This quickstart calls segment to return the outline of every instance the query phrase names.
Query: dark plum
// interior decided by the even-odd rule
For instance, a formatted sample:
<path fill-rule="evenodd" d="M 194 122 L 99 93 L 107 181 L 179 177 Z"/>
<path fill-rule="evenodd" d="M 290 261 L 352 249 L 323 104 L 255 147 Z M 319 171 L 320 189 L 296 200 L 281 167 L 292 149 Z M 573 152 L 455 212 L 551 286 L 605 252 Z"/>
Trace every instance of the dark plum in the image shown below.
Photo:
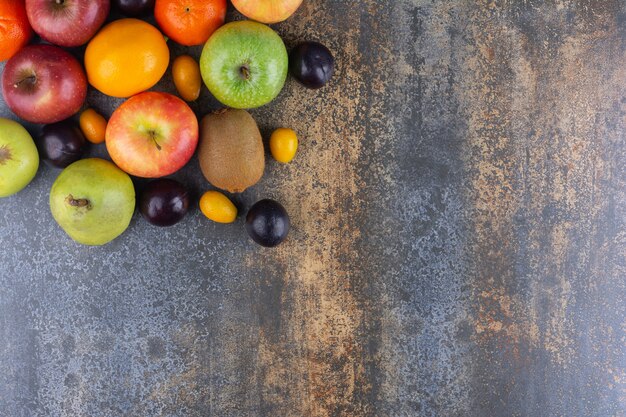
<path fill-rule="evenodd" d="M 266 247 L 275 247 L 286 239 L 290 226 L 290 220 L 287 212 L 281 204 L 271 199 L 265 199 L 259 201 L 253 205 L 247 213 L 245 227 L 248 234 L 256 243 Z"/>
<path fill-rule="evenodd" d="M 184 217 L 188 210 L 189 204 L 189 193 L 185 186 L 172 179 L 163 178 L 151 181 L 145 187 L 140 194 L 139 209 L 145 219 L 152 224 L 158 226 L 171 226 L 179 222 Z"/>
<path fill-rule="evenodd" d="M 82 132 L 76 123 L 69 119 L 63 121 L 46 125 L 42 128 L 42 132 L 37 143 L 41 158 L 54 167 L 63 168 L 80 159 L 87 149 L 87 142 Z"/>
<path fill-rule="evenodd" d="M 332 76 L 334 69 L 334 59 L 328 48 L 320 43 L 316 42 L 305 42 L 296 46 L 291 52 L 289 56 L 289 69 L 292 76 L 305 86 L 312 89 L 320 88 L 326 84 Z"/>
<path fill-rule="evenodd" d="M 112 2 L 119 11 L 125 15 L 131 17 L 145 16 L 153 12 L 155 5 L 155 0 L 113 0 Z"/>

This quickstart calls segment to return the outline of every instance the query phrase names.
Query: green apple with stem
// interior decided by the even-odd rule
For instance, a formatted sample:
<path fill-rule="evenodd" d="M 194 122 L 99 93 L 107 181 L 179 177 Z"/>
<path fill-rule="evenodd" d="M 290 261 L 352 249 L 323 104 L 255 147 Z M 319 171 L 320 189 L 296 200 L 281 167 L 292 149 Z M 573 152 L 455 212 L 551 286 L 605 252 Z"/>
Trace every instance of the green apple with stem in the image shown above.
<path fill-rule="evenodd" d="M 55 181 L 50 192 L 50 207 L 53 217 L 65 232 L 78 243 L 89 245 L 103 245 L 113 240 L 126 230 L 134 213 L 135 203 L 135 191 L 132 181 L 128 175 L 111 162 L 97 158 L 90 158 L 74 162 L 62 171 Z"/>
<path fill-rule="evenodd" d="M 288 56 L 286 48 L 280 36 L 268 26 L 254 21 L 237 21 L 223 25 L 211 36 L 204 46 L 200 60 L 201 75 L 205 84 L 218 101 L 230 107 L 240 109 L 256 108 L 272 101 L 283 88 L 288 73 Z"/>
<path fill-rule="evenodd" d="M 4 118 L 0 118 L 0 197 L 7 197 L 20 191 L 30 183 L 36 174 L 39 164 L 39 155 L 35 144 L 29 132 L 20 124 L 12 120 Z"/>

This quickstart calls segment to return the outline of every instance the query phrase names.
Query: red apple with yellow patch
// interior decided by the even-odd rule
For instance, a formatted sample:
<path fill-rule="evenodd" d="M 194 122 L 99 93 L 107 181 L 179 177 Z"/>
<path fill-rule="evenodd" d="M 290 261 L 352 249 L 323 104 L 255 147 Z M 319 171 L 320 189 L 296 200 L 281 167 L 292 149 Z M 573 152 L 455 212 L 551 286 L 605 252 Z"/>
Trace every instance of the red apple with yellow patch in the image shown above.
<path fill-rule="evenodd" d="M 146 178 L 156 178 L 169 175 L 179 170 L 190 160 L 196 149 L 199 135 L 197 118 L 189 106 L 179 98 L 170 94 L 158 92 L 144 92 L 132 97 L 122 104 L 113 114 L 108 123 L 105 135 L 106 147 L 113 161 L 124 171 L 134 176 Z"/>
<path fill-rule="evenodd" d="M 298 9 L 302 2 L 302 0 L 232 0 L 233 4 L 238 11 L 248 18 L 259 22 L 268 24 L 281 22 L 287 19 Z"/>

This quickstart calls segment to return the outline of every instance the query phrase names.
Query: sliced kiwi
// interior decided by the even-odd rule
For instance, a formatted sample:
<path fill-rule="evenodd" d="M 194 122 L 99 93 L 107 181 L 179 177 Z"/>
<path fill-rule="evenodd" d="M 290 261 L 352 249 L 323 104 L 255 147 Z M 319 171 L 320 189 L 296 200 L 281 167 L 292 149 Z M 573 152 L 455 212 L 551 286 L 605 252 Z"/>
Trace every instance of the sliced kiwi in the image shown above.
<path fill-rule="evenodd" d="M 263 144 L 260 132 L 256 123 L 252 116 L 246 110 L 226 109 L 205 116 L 201 121 L 198 153 L 201 170 L 208 181 L 214 186 L 232 193 L 242 192 L 259 181 L 263 174 L 265 165 L 265 158 Z"/>

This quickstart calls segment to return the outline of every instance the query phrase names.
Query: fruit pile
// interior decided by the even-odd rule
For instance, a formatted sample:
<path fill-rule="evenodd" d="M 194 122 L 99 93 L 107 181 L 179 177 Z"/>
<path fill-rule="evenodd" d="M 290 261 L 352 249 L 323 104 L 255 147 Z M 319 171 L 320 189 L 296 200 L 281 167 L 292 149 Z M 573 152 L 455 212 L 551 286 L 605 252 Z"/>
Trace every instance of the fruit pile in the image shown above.
<path fill-rule="evenodd" d="M 329 50 L 318 42 L 305 42 L 295 47 L 289 55 L 281 37 L 267 25 L 285 20 L 297 10 L 303 0 L 231 0 L 236 9 L 249 19 L 225 23 L 227 0 L 1 0 L 0 5 L 0 60 L 6 60 L 1 83 L 3 97 L 10 110 L 23 120 L 44 125 L 36 142 L 20 123 L 0 117 L 0 197 L 12 196 L 30 183 L 38 170 L 40 158 L 52 166 L 63 169 L 50 190 L 50 209 L 56 221 L 73 240 L 86 245 L 103 245 L 127 230 L 136 205 L 135 189 L 130 176 L 152 179 L 138 195 L 138 208 L 146 220 L 157 226 L 171 226 L 182 220 L 189 208 L 190 192 L 184 184 L 166 177 L 183 168 L 197 151 L 202 173 L 212 186 L 229 193 L 239 193 L 256 184 L 265 172 L 265 149 L 257 123 L 245 109 L 260 107 L 277 98 L 289 73 L 307 88 L 321 88 L 332 76 L 335 62 Z M 267 199 L 256 202 L 247 213 L 245 228 L 253 241 L 270 248 L 283 242 L 290 228 L 289 216 L 280 203 Z M 200 197 L 199 208 L 207 218 L 220 223 L 234 223 L 238 209 L 222 191 L 208 190 Z M 199 62 L 187 54 L 174 58 L 171 67 L 172 77 L 180 98 L 169 93 L 150 91 L 167 72 L 171 59 L 168 41 L 187 46 L 204 45 Z M 280 127 L 269 138 L 270 154 L 278 161 L 286 164 L 294 158 L 299 144 L 294 130 Z M 127 99 L 115 110 L 108 121 L 85 103 L 89 87 L 104 95 Z M 199 98 L 203 85 L 225 108 L 199 119 L 187 103 Z M 112 162 L 97 158 L 82 159 L 88 144 L 104 143 Z M 112 5 L 126 17 L 106 23 Z M 82 64 L 73 54 L 79 46 L 87 45 Z M 159 28 L 139 18 L 153 14 Z M 31 43 L 35 33 L 44 41 Z"/>

